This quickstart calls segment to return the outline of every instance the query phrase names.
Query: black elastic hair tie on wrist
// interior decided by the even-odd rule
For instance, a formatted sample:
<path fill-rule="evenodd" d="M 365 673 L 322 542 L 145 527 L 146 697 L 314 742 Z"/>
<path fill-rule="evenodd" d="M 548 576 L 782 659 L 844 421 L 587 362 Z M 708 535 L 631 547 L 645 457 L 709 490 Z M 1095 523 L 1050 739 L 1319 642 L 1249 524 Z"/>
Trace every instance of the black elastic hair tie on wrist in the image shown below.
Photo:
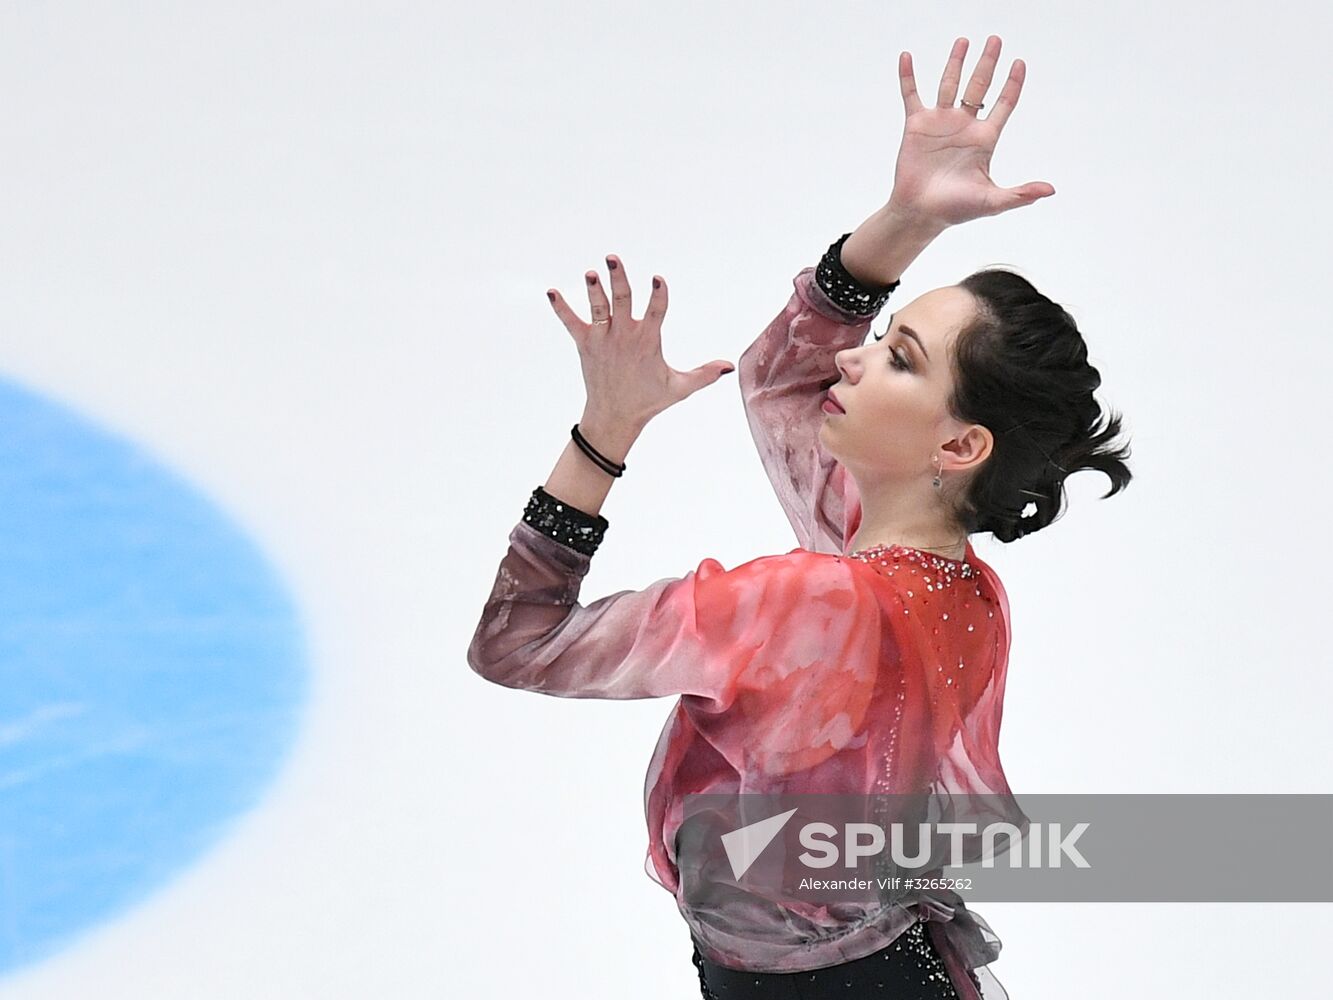
<path fill-rule="evenodd" d="M 617 478 L 622 476 L 627 467 L 624 463 L 616 463 L 594 449 L 583 436 L 576 421 L 571 430 L 571 435 L 577 446 L 596 464 L 610 475 Z"/>

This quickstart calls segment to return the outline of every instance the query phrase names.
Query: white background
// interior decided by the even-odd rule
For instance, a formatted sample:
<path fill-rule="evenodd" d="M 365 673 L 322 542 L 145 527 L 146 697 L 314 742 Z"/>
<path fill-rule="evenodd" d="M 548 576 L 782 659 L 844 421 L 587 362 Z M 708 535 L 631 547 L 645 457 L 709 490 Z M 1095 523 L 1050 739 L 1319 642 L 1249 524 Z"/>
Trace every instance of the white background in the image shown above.
<path fill-rule="evenodd" d="M 1104 377 L 1101 399 L 1126 415 L 1135 482 L 1106 503 L 1104 476 L 1075 476 L 1066 517 L 1017 545 L 973 538 L 1009 588 L 1015 630 L 1001 750 L 1015 792 L 1331 792 L 1326 592 L 1328 268 L 1327 9 L 1313 5 L 1165 4 L 889 3 L 21 4 L 0 6 L 0 313 L 4 373 L 143 443 L 213 496 L 265 546 L 304 608 L 314 650 L 315 692 L 297 750 L 233 837 L 153 899 L 0 983 L 0 998 L 698 996 L 687 931 L 670 896 L 644 874 L 643 774 L 670 700 L 619 703 L 546 698 L 485 684 L 463 658 L 512 526 L 563 448 L 584 401 L 576 351 L 543 295 L 552 286 L 586 309 L 582 272 L 620 254 L 642 310 L 655 272 L 670 282 L 666 359 L 680 369 L 740 354 L 790 297 L 792 276 L 887 199 L 903 120 L 896 56 L 910 49 L 929 104 L 953 37 L 970 37 L 969 75 L 990 32 L 1005 40 L 990 106 L 1014 57 L 1027 61 L 1027 83 L 992 163 L 998 184 L 1050 181 L 1055 197 L 948 232 L 905 275 L 898 304 L 989 264 L 1012 265 L 1074 314 Z M 1015 1000 L 1049 997 L 1305 995 L 1333 926 L 1333 906 L 977 904 L 1005 944 L 994 970 Z M 727 566 L 796 546 L 754 454 L 733 374 L 660 417 L 637 443 L 603 511 L 613 525 L 584 585 L 584 602 L 719 560 Z"/>

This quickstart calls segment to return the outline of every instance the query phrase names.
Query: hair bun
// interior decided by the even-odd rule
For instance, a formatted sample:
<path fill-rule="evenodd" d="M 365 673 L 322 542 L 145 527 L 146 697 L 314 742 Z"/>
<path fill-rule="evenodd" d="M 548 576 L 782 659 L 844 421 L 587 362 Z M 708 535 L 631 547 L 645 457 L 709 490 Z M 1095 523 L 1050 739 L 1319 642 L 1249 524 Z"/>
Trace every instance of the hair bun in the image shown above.
<path fill-rule="evenodd" d="M 949 406 L 955 418 L 989 427 L 994 435 L 994 450 L 960 492 L 955 513 L 968 532 L 990 531 L 1003 543 L 1048 526 L 1061 515 L 1066 497 L 1064 483 L 1072 473 L 1089 468 L 1105 473 L 1112 483 L 1107 497 L 1124 488 L 1133 477 L 1126 463 L 1130 448 L 1116 440 L 1122 427 L 1119 414 L 1105 414 L 1093 394 L 1102 381 L 1100 372 L 1088 361 L 1087 346 L 1072 316 L 1015 272 L 996 268 L 975 272 L 958 284 L 976 303 L 975 315 L 960 331 L 953 348 L 955 383 Z"/>

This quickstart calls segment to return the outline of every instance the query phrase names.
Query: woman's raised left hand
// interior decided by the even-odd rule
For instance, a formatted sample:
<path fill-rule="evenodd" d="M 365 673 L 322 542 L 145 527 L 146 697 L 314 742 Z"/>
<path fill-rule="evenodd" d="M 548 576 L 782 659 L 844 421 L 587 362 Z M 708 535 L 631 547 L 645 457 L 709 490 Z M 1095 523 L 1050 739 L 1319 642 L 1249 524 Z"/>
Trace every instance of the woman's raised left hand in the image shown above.
<path fill-rule="evenodd" d="M 585 273 L 591 310 L 591 322 L 581 321 L 557 290 L 548 290 L 547 295 L 579 351 L 586 393 L 584 416 L 605 425 L 641 430 L 654 416 L 714 382 L 735 367 L 729 361 L 716 360 L 689 371 L 676 371 L 663 360 L 660 329 L 668 306 L 666 281 L 654 275 L 654 287 L 643 319 L 633 319 L 631 286 L 619 257 L 607 257 L 612 294 L 610 303 L 595 270 Z"/>

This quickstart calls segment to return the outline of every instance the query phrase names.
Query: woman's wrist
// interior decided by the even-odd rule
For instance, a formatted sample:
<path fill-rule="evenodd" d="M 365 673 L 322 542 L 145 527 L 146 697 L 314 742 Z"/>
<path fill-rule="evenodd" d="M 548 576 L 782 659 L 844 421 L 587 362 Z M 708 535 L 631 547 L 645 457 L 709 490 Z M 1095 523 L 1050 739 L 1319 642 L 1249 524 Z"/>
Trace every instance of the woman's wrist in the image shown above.
<path fill-rule="evenodd" d="M 628 452 L 643 431 L 643 425 L 629 419 L 604 413 L 586 405 L 577 426 L 586 439 L 598 452 L 616 463 L 623 463 Z"/>
<path fill-rule="evenodd" d="M 591 517 L 597 517 L 616 478 L 581 450 L 571 436 L 543 488 L 551 495 Z M 591 447 L 611 461 L 621 465 L 642 429 L 635 423 L 585 410 L 584 416 L 578 423 L 580 432 Z"/>
<path fill-rule="evenodd" d="M 858 281 L 869 286 L 886 286 L 898 281 L 909 265 L 949 224 L 925 217 L 891 200 L 861 224 L 847 239 L 841 249 L 841 265 Z"/>

